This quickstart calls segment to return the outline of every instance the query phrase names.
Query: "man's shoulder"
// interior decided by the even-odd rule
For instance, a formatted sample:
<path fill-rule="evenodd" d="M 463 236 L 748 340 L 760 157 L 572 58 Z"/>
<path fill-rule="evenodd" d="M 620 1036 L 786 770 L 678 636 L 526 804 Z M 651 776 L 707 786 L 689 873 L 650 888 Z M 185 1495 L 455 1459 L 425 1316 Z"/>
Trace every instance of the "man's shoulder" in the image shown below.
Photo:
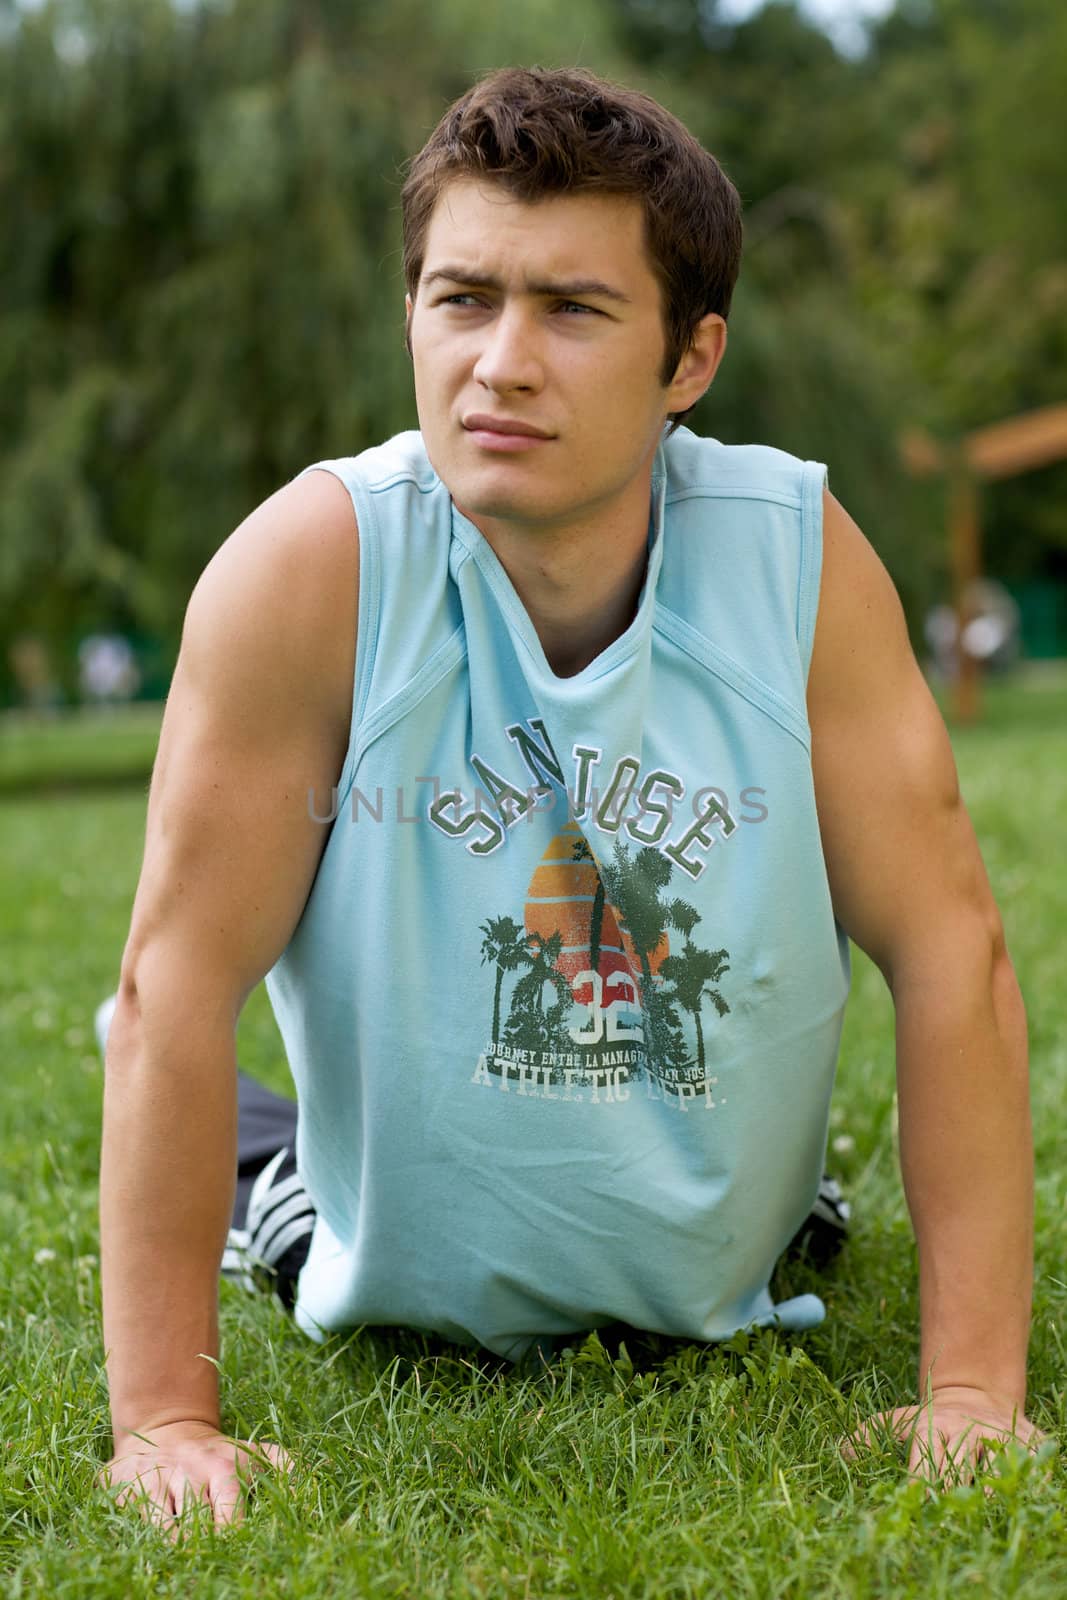
<path fill-rule="evenodd" d="M 204 658 L 206 672 L 224 672 L 238 655 L 251 671 L 268 673 L 275 663 L 285 662 L 291 677 L 343 684 L 354 643 L 358 608 L 359 540 L 352 504 L 342 484 L 326 473 L 309 472 L 288 483 L 259 505 L 220 546 L 198 581 L 189 602 L 183 632 L 183 651 Z"/>
<path fill-rule="evenodd" d="M 290 586 L 318 588 L 326 578 L 337 575 L 337 569 L 358 565 L 358 529 L 352 499 L 335 475 L 311 468 L 300 474 L 258 505 L 221 546 L 205 575 L 215 566 L 221 566 L 227 575 L 238 575 L 282 596 Z"/>
<path fill-rule="evenodd" d="M 701 496 L 727 498 L 764 499 L 801 505 L 807 480 L 817 479 L 820 485 L 824 474 L 822 464 L 806 461 L 776 447 L 760 444 L 726 444 L 715 438 L 698 435 L 683 427 L 678 429 L 665 441 L 663 452 L 668 500 Z"/>
<path fill-rule="evenodd" d="M 374 494 L 402 484 L 408 484 L 418 493 L 429 493 L 441 487 L 441 481 L 429 459 L 421 433 L 417 430 L 407 430 L 352 455 L 320 461 L 306 468 L 303 477 L 317 470 L 327 471 L 344 483 L 351 493 L 362 491 Z"/>

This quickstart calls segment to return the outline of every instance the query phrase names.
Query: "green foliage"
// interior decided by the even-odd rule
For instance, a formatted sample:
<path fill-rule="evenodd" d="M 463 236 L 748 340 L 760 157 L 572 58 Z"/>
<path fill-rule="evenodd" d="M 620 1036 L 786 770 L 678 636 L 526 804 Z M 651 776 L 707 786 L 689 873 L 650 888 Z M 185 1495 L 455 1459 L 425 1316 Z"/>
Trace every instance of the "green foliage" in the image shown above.
<path fill-rule="evenodd" d="M 250 509 L 310 461 L 356 451 L 415 421 L 403 335 L 398 209 L 402 164 L 471 75 L 503 60 L 613 58 L 594 0 L 578 14 L 561 0 L 544 0 L 483 15 L 473 3 L 442 7 L 371 0 L 359 7 L 269 0 L 175 8 L 161 0 L 51 0 L 0 35 L 0 274 L 5 284 L 0 340 L 0 659 L 16 633 L 33 630 L 60 644 L 77 628 L 133 625 L 176 641 L 189 591 L 213 550 Z"/>
<path fill-rule="evenodd" d="M 886 22 L 867 73 L 880 104 L 883 174 L 859 237 L 864 302 L 890 339 L 904 343 L 913 377 L 914 416 L 949 438 L 980 425 L 1066 398 L 1067 382 L 1067 214 L 1057 198 L 1064 184 L 1059 132 L 1067 45 L 1067 12 L 1053 0 L 974 4 L 964 0 L 935 0 Z M 1067 577 L 1067 464 L 1062 463 L 991 488 L 986 494 L 987 556 L 991 571 L 1016 579 L 1039 573 Z"/>
<path fill-rule="evenodd" d="M 354 452 L 415 421 L 403 327 L 397 208 L 402 168 L 448 102 L 481 70 L 508 62 L 580 62 L 648 88 L 689 122 L 737 180 L 747 207 L 748 254 L 724 368 L 694 425 L 732 441 L 758 439 L 829 462 L 832 485 L 887 559 L 914 622 L 943 581 L 943 510 L 937 490 L 912 484 L 901 471 L 896 440 L 903 425 L 919 421 L 949 440 L 972 426 L 1062 398 L 1067 354 L 1067 226 L 1059 132 L 1067 14 L 1057 0 L 909 0 L 877 30 L 869 57 L 847 61 L 787 3 L 770 4 L 743 26 L 724 27 L 706 0 L 537 0 L 490 8 L 473 0 L 199 0 L 47 0 L 37 8 L 0 7 L 0 695 L 12 638 L 33 631 L 67 652 L 79 632 L 114 626 L 164 639 L 172 656 L 190 588 L 214 549 L 252 507 L 312 460 Z M 987 511 L 991 568 L 1017 580 L 1067 573 L 1067 466 L 1054 466 L 989 491 Z"/>

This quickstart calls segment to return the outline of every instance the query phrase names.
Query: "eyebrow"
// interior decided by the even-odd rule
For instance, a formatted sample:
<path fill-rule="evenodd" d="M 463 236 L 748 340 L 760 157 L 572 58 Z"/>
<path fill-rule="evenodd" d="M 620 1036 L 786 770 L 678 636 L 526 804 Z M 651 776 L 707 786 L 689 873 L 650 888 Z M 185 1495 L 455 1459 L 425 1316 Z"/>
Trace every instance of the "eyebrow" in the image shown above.
<path fill-rule="evenodd" d="M 630 297 L 606 282 L 592 277 L 566 280 L 526 280 L 523 287 L 526 293 L 536 296 L 559 299 L 586 297 L 602 298 L 622 304 L 632 304 Z M 469 271 L 459 266 L 447 265 L 422 275 L 419 286 L 445 281 L 464 287 L 504 292 L 504 282 L 494 275 Z"/>

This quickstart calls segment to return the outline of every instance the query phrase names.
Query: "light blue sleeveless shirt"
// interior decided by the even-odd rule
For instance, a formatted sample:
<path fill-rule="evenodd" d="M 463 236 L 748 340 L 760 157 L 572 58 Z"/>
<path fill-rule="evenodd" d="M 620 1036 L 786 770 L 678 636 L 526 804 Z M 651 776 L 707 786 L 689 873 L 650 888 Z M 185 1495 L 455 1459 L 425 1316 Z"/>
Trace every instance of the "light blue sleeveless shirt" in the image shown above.
<path fill-rule="evenodd" d="M 419 433 L 405 433 L 357 457 L 320 464 L 348 487 L 360 529 L 359 631 L 350 744 L 337 791 L 308 798 L 330 833 L 302 919 L 267 982 L 300 1098 L 298 1165 L 319 1215 L 295 1310 L 308 1333 L 380 1323 L 428 1330 L 517 1359 L 538 1340 L 616 1321 L 694 1339 L 718 1339 L 756 1321 L 806 1327 L 823 1316 L 813 1295 L 774 1307 L 767 1288 L 774 1262 L 810 1209 L 822 1169 L 831 1089 L 848 984 L 848 943 L 833 916 L 816 814 L 804 696 L 820 579 L 822 468 L 764 447 L 726 447 L 681 429 L 663 443 L 654 468 L 647 575 L 632 625 L 575 677 L 556 677 L 503 566 L 431 468 Z"/>

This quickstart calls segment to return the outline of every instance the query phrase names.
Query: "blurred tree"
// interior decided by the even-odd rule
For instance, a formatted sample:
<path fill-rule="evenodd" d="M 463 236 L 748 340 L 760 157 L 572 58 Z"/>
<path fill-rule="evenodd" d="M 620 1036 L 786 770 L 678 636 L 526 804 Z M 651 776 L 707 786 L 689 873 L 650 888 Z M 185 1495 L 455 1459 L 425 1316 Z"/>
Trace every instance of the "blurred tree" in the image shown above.
<path fill-rule="evenodd" d="M 1067 53 L 1067 11 L 1055 0 L 902 0 L 863 60 L 846 60 L 784 0 L 735 27 L 720 23 L 713 0 L 529 0 L 522 7 L 486 7 L 481 0 L 181 0 L 50 0 L 30 11 L 0 0 L 0 683 L 12 638 L 35 633 L 72 657 L 77 633 L 114 626 L 176 641 L 189 589 L 211 552 L 248 510 L 309 461 L 356 450 L 415 420 L 402 328 L 398 206 L 402 164 L 476 72 L 506 62 L 582 62 L 657 93 L 720 155 L 746 200 L 748 246 L 726 365 L 694 423 L 729 440 L 760 439 L 829 461 L 833 485 L 888 559 L 914 619 L 933 590 L 941 558 L 940 509 L 899 470 L 895 439 L 902 424 L 917 420 L 943 436 L 1063 396 L 1067 361 L 1067 226 L 1058 125 Z M 1052 468 L 997 488 L 987 521 L 994 562 L 1019 577 L 1067 565 L 1067 469 Z"/>
<path fill-rule="evenodd" d="M 486 8 L 466 0 L 436 8 L 420 0 L 366 0 L 357 10 L 336 0 L 241 0 L 173 6 L 165 0 L 51 0 L 0 28 L 0 277 L 6 286 L 0 334 L 0 660 L 15 635 L 34 631 L 64 650 L 69 678 L 75 629 L 134 625 L 176 641 L 189 590 L 213 549 L 251 508 L 309 461 L 356 451 L 415 420 L 404 335 L 398 209 L 402 164 L 474 74 L 500 62 L 589 60 L 618 67 L 600 0 L 530 0 L 521 8 Z"/>
<path fill-rule="evenodd" d="M 904 345 L 913 371 L 914 416 L 950 440 L 979 425 L 1067 399 L 1067 219 L 1062 104 L 1067 75 L 1067 10 L 1056 0 L 905 0 L 875 34 L 875 50 L 865 69 L 879 103 L 887 165 L 865 209 L 859 250 L 863 303 L 889 336 Z M 986 558 L 991 571 L 1016 580 L 1042 574 L 1067 579 L 1067 466 L 1058 465 L 986 490 Z"/>

